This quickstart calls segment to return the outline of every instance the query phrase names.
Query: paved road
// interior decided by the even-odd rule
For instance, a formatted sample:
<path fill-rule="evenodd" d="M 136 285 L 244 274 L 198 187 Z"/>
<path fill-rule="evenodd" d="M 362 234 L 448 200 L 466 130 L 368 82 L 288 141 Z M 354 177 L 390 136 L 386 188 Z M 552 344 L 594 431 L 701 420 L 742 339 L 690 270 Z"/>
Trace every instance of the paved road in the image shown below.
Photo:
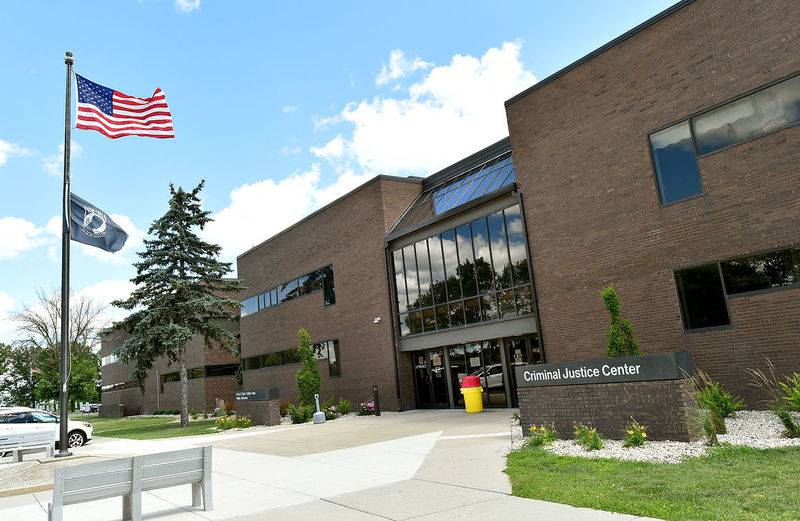
<path fill-rule="evenodd" d="M 342 419 L 317 426 L 304 426 L 265 431 L 153 441 L 97 440 L 83 450 L 98 457 L 155 452 L 211 443 L 214 447 L 214 485 L 215 510 L 207 512 L 191 508 L 190 487 L 178 487 L 146 493 L 143 499 L 144 518 L 171 521 L 235 520 L 240 521 L 327 519 L 332 521 L 423 520 L 462 519 L 505 520 L 513 518 L 529 520 L 626 520 L 643 519 L 512 497 L 504 471 L 504 457 L 509 446 L 509 410 L 495 410 L 467 417 L 462 411 L 415 411 L 365 418 Z M 44 520 L 49 491 L 0 499 L 0 518 L 16 521 Z M 122 500 L 114 499 L 65 507 L 66 520 L 101 521 L 120 519 Z"/>

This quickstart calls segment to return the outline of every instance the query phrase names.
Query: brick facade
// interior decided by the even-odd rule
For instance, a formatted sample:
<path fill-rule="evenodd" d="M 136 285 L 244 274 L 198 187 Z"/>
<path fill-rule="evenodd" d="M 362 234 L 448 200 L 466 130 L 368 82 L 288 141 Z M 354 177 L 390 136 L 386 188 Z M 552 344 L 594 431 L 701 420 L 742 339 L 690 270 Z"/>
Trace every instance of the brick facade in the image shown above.
<path fill-rule="evenodd" d="M 380 387 L 382 407 L 389 410 L 398 408 L 395 364 L 384 243 L 387 231 L 419 193 L 420 185 L 417 180 L 379 176 L 239 257 L 237 261 L 239 277 L 248 289 L 242 297 L 258 294 L 318 268 L 333 265 L 336 304 L 325 308 L 322 290 L 243 317 L 240 323 L 243 358 L 291 348 L 297 345 L 297 332 L 302 326 L 310 331 L 313 343 L 338 339 L 342 376 L 330 378 L 327 360 L 320 361 L 323 399 L 345 397 L 356 404 L 371 398 L 373 384 Z M 244 389 L 278 387 L 281 400 L 297 400 L 296 376 L 299 364 L 290 364 L 244 371 Z"/>
<path fill-rule="evenodd" d="M 519 189 L 523 195 L 544 346 L 550 362 L 591 358 L 604 355 L 608 318 L 598 294 L 603 286 L 615 284 L 621 297 L 623 315 L 631 320 L 644 353 L 687 349 L 697 365 L 754 406 L 760 397 L 748 383 L 745 368 L 762 366 L 768 356 L 781 372 L 800 371 L 800 289 L 796 288 L 729 298 L 731 326 L 715 330 L 684 332 L 672 270 L 800 244 L 800 127 L 786 129 L 699 159 L 704 195 L 661 208 L 650 156 L 647 136 L 656 130 L 800 70 L 800 18 L 796 4 L 782 0 L 751 2 L 697 0 L 507 104 L 507 114 Z"/>
<path fill-rule="evenodd" d="M 534 387 L 518 389 L 520 404 L 520 421 L 525 435 L 531 425 L 554 424 L 560 438 L 569 440 L 573 435 L 573 423 L 578 422 L 596 427 L 603 437 L 614 439 L 624 439 L 625 427 L 632 417 L 647 427 L 648 439 L 656 440 L 693 441 L 700 438 L 696 425 L 697 407 L 691 396 L 693 385 L 690 379 Z"/>

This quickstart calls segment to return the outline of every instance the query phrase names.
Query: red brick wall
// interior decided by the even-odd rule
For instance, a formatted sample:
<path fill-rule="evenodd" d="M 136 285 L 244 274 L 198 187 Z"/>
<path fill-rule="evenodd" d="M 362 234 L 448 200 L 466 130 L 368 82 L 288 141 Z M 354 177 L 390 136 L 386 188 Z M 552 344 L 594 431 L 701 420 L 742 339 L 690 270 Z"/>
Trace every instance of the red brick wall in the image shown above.
<path fill-rule="evenodd" d="M 661 208 L 653 174 L 647 138 L 651 132 L 776 79 L 800 71 L 800 12 L 795 2 L 775 0 L 756 2 L 698 0 L 506 107 L 518 181 L 523 196 L 545 348 L 549 361 L 563 361 L 603 355 L 608 320 L 598 294 L 603 285 L 614 284 L 619 290 L 624 315 L 632 321 L 644 352 L 688 349 L 695 363 L 754 404 L 758 397 L 748 383 L 744 368 L 759 366 L 768 355 L 782 371 L 800 371 L 800 288 L 730 299 L 732 327 L 724 331 L 684 332 L 672 270 L 745 254 L 800 244 L 800 127 L 784 130 L 699 160 L 704 196 Z"/>
<path fill-rule="evenodd" d="M 387 409 L 397 408 L 394 362 L 386 267 L 384 255 L 384 241 L 388 226 L 393 224 L 418 193 L 420 184 L 378 177 L 346 197 L 238 258 L 238 274 L 248 288 L 246 296 L 254 295 L 328 264 L 333 264 L 337 304 L 324 308 L 322 291 L 243 317 L 241 321 L 242 358 L 290 348 L 297 345 L 297 331 L 303 326 L 311 332 L 313 342 L 338 339 L 339 343 L 342 377 L 329 378 L 327 361 L 321 362 L 322 397 L 347 398 L 356 403 L 369 399 L 376 383 L 381 389 L 382 406 Z M 299 365 L 292 365 L 244 371 L 244 388 L 279 387 L 281 400 L 296 400 L 296 373 Z M 378 324 L 373 323 L 374 317 L 382 317 Z"/>

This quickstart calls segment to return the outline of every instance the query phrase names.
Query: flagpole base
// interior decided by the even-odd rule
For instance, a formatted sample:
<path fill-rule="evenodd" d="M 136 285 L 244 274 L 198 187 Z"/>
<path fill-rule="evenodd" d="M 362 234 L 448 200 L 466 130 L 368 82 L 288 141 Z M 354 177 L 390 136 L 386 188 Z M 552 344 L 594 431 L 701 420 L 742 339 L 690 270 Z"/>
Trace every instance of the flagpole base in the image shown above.
<path fill-rule="evenodd" d="M 73 453 L 69 451 L 62 451 L 60 450 L 56 453 L 55 453 L 53 457 L 56 458 L 66 457 L 74 455 L 73 454 Z"/>

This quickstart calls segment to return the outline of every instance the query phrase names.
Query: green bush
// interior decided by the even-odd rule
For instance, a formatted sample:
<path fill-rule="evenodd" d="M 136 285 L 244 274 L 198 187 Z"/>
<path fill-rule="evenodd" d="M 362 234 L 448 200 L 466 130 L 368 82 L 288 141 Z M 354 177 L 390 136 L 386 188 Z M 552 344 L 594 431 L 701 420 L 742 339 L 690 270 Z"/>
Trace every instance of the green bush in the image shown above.
<path fill-rule="evenodd" d="M 751 385 L 761 389 L 767 398 L 764 402 L 783 424 L 785 429 L 784 433 L 785 437 L 795 438 L 800 437 L 800 427 L 790 412 L 795 406 L 793 399 L 799 391 L 796 386 L 800 380 L 800 376 L 796 373 L 782 381 L 778 376 L 771 361 L 766 358 L 767 372 L 761 369 L 747 369 L 752 378 Z"/>
<path fill-rule="evenodd" d="M 639 447 L 644 445 L 648 434 L 646 433 L 647 427 L 639 423 L 632 417 L 631 421 L 627 424 L 625 434 L 623 445 L 625 447 Z"/>
<path fill-rule="evenodd" d="M 280 415 L 281 417 L 285 417 L 287 415 L 288 411 L 288 407 L 293 403 L 287 400 L 281 400 L 279 403 L 279 407 Z"/>
<path fill-rule="evenodd" d="M 320 393 L 321 385 L 322 381 L 319 369 L 319 364 L 310 342 L 310 334 L 305 328 L 301 328 L 298 333 L 299 343 L 297 350 L 301 366 L 297 374 L 297 381 L 299 396 L 299 401 L 301 405 L 312 406 L 315 404 L 315 395 Z"/>
<path fill-rule="evenodd" d="M 574 433 L 575 441 L 587 451 L 603 449 L 604 444 L 596 428 L 583 424 L 577 423 L 574 426 Z"/>
<path fill-rule="evenodd" d="M 735 412 L 744 408 L 745 404 L 740 398 L 734 396 L 726 390 L 720 383 L 715 381 L 708 375 L 701 370 L 697 370 L 692 378 L 696 388 L 695 395 L 695 400 L 698 406 L 702 409 L 706 409 L 714 412 L 716 416 L 723 420 L 721 427 L 717 432 L 719 434 L 725 434 L 724 419 L 733 416 Z"/>
<path fill-rule="evenodd" d="M 348 415 L 352 410 L 352 401 L 342 398 L 341 397 L 337 404 L 337 412 L 342 415 Z"/>
<path fill-rule="evenodd" d="M 719 421 L 722 421 L 724 427 L 724 421 L 716 412 L 706 409 L 700 409 L 697 419 L 698 425 L 704 435 L 709 446 L 716 446 L 720 444 L 717 437 Z"/>
<path fill-rule="evenodd" d="M 215 423 L 220 430 L 227 430 L 235 428 L 247 428 L 253 426 L 251 419 L 246 416 L 227 415 L 218 417 Z"/>
<path fill-rule="evenodd" d="M 180 410 L 176 409 L 159 409 L 155 411 L 154 410 L 153 415 L 178 415 L 180 414 Z"/>
<path fill-rule="evenodd" d="M 191 410 L 190 409 L 189 414 L 193 420 L 199 419 L 197 417 L 204 416 L 204 412 L 203 411 L 195 410 Z"/>
<path fill-rule="evenodd" d="M 299 424 L 306 423 L 311 420 L 315 409 L 310 405 L 296 405 L 290 403 L 287 408 L 287 412 L 293 424 Z"/>
<path fill-rule="evenodd" d="M 607 352 L 610 357 L 629 356 L 633 356 L 640 355 L 640 349 L 634 337 L 634 330 L 630 321 L 621 317 L 621 307 L 619 297 L 616 290 L 613 286 L 604 287 L 600 294 L 604 304 L 610 316 L 610 328 L 607 334 Z"/>
<path fill-rule="evenodd" d="M 796 422 L 791 413 L 791 412 L 785 409 L 780 409 L 773 411 L 780 420 L 784 426 L 784 436 L 788 438 L 800 438 L 800 425 Z"/>
<path fill-rule="evenodd" d="M 533 424 L 529 429 L 530 435 L 523 443 L 523 448 L 535 448 L 544 446 L 552 443 L 557 437 L 557 433 L 553 424 L 549 426 L 545 425 L 538 426 Z"/>
<path fill-rule="evenodd" d="M 785 382 L 779 382 L 779 385 L 784 394 L 784 399 L 789 409 L 796 411 L 800 411 L 800 373 L 794 373 L 790 376 L 786 377 Z"/>

